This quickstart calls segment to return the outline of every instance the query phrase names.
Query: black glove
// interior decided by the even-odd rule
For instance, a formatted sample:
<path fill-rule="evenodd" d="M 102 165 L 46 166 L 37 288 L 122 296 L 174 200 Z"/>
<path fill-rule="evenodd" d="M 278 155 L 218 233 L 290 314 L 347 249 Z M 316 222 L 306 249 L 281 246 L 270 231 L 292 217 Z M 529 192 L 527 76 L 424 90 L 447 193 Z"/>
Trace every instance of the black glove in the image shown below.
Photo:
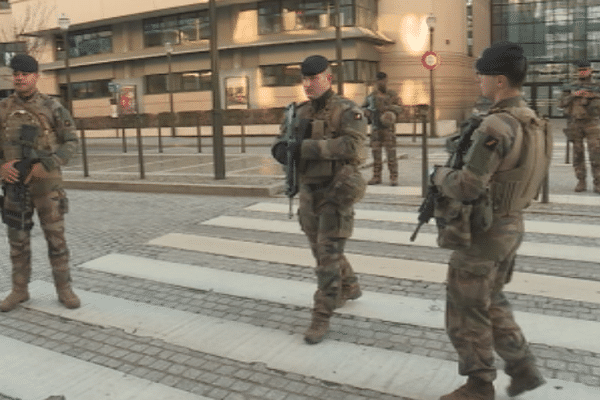
<path fill-rule="evenodd" d="M 287 163 L 287 146 L 285 142 L 277 142 L 271 149 L 272 156 L 281 164 L 286 165 Z"/>

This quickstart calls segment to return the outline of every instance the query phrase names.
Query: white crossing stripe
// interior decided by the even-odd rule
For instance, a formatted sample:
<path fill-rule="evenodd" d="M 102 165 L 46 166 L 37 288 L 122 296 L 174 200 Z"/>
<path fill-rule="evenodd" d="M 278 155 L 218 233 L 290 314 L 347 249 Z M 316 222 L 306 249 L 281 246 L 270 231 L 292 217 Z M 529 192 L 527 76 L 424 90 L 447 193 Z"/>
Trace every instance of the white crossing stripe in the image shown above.
<path fill-rule="evenodd" d="M 566 204 L 583 205 L 600 206 L 600 195 L 593 193 L 585 193 L 569 195 L 562 195 L 551 193 L 549 193 L 549 202 L 552 203 Z M 419 186 L 398 186 L 394 187 L 382 185 L 368 185 L 366 194 L 385 195 L 412 196 L 422 196 L 422 188 Z"/>
<path fill-rule="evenodd" d="M 208 398 L 135 377 L 115 370 L 87 362 L 0 335 L 0 352 L 2 359 L 0 366 L 0 393 L 24 400 L 39 400 L 47 397 L 51 394 L 58 395 L 64 395 L 66 399 L 82 400 L 209 400 Z"/>
<path fill-rule="evenodd" d="M 145 279 L 206 291 L 210 291 L 247 298 L 263 300 L 284 304 L 309 308 L 312 304 L 312 294 L 317 286 L 312 283 L 246 274 L 130 256 L 113 254 L 85 263 L 81 267 L 99 271 Z M 372 292 L 364 292 L 360 300 L 348 302 L 346 306 L 335 311 L 339 313 L 400 323 L 443 329 L 445 303 L 441 301 Z M 521 312 L 515 312 L 515 317 L 520 324 L 530 342 L 600 353 L 600 326 L 599 322 Z M 181 327 L 174 321 L 169 321 L 170 316 L 164 316 L 164 323 L 176 330 Z M 107 311 L 98 311 L 107 318 L 115 318 L 108 315 L 111 311 L 107 303 Z M 554 329 L 561 325 L 561 330 Z"/>
<path fill-rule="evenodd" d="M 30 286 L 33 300 L 24 305 L 29 308 L 94 325 L 109 326 L 206 353 L 250 363 L 261 362 L 270 368 L 397 395 L 407 396 L 419 400 L 433 400 L 459 386 L 464 379 L 456 374 L 457 366 L 454 362 L 342 342 L 327 340 L 317 346 L 311 346 L 304 344 L 300 335 L 233 321 L 229 321 L 171 309 L 149 305 L 89 292 L 79 291 L 82 301 L 82 308 L 75 310 L 68 310 L 56 303 L 53 285 L 35 280 Z M 599 399 L 600 390 L 582 384 L 550 379 L 547 385 L 521 396 L 527 400 L 569 399 L 588 400 Z M 498 387 L 497 400 L 507 400 L 503 388 L 508 384 L 508 377 L 500 373 L 495 383 Z"/>
<path fill-rule="evenodd" d="M 525 229 L 526 233 L 539 233 L 546 234 L 565 235 L 581 237 L 600 238 L 600 225 L 540 221 L 532 220 L 525 220 Z M 412 212 L 384 211 L 377 210 L 355 209 L 355 219 L 360 220 L 366 220 L 391 222 L 417 224 L 418 220 L 418 212 Z M 283 214 L 289 213 L 289 205 L 280 203 L 261 202 L 250 206 L 246 207 L 247 210 Z M 296 205 L 293 212 L 297 212 L 298 207 Z"/>
<path fill-rule="evenodd" d="M 600 258 L 600 248 L 594 248 L 582 246 L 523 242 L 518 251 L 519 255 L 545 258 L 591 262 L 597 263 Z M 280 233 L 303 234 L 297 221 L 280 221 L 251 218 L 224 216 L 220 216 L 203 222 L 202 224 L 206 225 Z M 428 247 L 438 247 L 436 242 L 437 234 L 420 233 L 415 242 L 409 242 L 411 232 L 354 227 L 352 236 L 354 240 Z"/>
<path fill-rule="evenodd" d="M 314 259 L 309 249 L 250 242 L 184 234 L 171 233 L 150 241 L 149 244 L 193 251 L 275 263 L 313 267 Z M 600 303 L 600 282 L 580 279 L 558 277 L 526 273 L 514 272 L 511 283 L 507 287 L 507 292 L 535 295 L 569 300 L 596 303 Z M 447 268 L 445 264 L 345 253 L 350 262 L 357 273 L 420 281 L 440 283 L 445 281 Z"/>

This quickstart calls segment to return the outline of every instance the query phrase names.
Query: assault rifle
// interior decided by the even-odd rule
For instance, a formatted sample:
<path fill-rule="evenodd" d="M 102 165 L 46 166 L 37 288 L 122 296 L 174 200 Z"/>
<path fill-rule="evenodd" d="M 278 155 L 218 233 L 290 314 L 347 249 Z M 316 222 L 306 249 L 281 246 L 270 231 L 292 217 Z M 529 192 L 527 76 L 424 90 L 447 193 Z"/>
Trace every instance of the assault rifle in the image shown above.
<path fill-rule="evenodd" d="M 285 162 L 286 182 L 285 194 L 289 199 L 289 218 L 293 218 L 293 197 L 299 192 L 299 157 L 295 154 L 298 150 L 301 143 L 309 131 L 310 127 L 310 120 L 306 119 L 301 119 L 298 128 L 294 130 L 294 125 L 296 117 L 296 106 L 293 102 L 287 110 L 286 121 L 286 164 Z"/>
<path fill-rule="evenodd" d="M 461 124 L 461 133 L 449 140 L 449 148 L 453 150 L 444 166 L 454 169 L 461 169 L 464 163 L 463 158 L 467 151 L 471 145 L 471 138 L 473 133 L 479 126 L 482 120 L 482 116 L 472 116 Z M 415 240 L 420 229 L 425 224 L 434 216 L 435 203 L 440 194 L 434 184 L 429 184 L 426 196 L 423 202 L 419 207 L 418 224 L 410 239 L 411 243 Z"/>
<path fill-rule="evenodd" d="M 3 183 L 4 195 L 13 203 L 18 204 L 18 210 L 12 210 L 8 209 L 3 204 L 2 217 L 3 222 L 10 227 L 20 230 L 30 230 L 33 225 L 30 213 L 27 212 L 27 204 L 29 196 L 29 188 L 25 181 L 31 170 L 34 164 L 38 163 L 40 159 L 36 157 L 33 148 L 33 143 L 40 132 L 38 126 L 28 125 L 22 125 L 20 129 L 20 138 L 22 145 L 22 158 L 14 164 L 14 168 L 19 172 L 19 177 L 17 182 L 13 183 Z"/>

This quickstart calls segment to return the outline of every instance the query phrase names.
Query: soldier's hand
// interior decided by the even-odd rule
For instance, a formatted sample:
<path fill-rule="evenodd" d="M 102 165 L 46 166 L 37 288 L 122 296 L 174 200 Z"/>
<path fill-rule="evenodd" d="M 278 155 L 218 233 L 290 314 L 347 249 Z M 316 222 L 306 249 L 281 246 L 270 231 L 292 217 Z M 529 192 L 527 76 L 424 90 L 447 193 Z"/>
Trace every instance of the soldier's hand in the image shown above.
<path fill-rule="evenodd" d="M 30 182 L 33 177 L 41 179 L 48 178 L 49 174 L 41 163 L 35 163 L 32 168 L 31 171 L 23 183 L 27 184 Z"/>
<path fill-rule="evenodd" d="M 19 178 L 19 174 L 18 170 L 13 166 L 18 160 L 15 159 L 7 162 L 0 167 L 0 174 L 3 181 L 9 183 L 16 183 Z"/>

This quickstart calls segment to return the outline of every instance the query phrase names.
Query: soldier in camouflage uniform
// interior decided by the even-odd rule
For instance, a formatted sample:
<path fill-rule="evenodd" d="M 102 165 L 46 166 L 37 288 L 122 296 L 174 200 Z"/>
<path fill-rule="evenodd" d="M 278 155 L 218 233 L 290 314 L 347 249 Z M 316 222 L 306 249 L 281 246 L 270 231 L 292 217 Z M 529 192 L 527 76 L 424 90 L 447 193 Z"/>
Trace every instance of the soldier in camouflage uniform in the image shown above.
<path fill-rule="evenodd" d="M 563 108 L 569 119 L 565 131 L 567 138 L 573 142 L 573 166 L 578 182 L 574 190 L 580 192 L 587 190 L 585 157 L 584 152 L 584 137 L 587 141 L 588 151 L 592 171 L 594 192 L 600 193 L 600 86 L 593 82 L 591 66 L 588 61 L 579 61 L 577 65 L 579 70 L 579 82 L 573 85 L 564 88 L 563 93 L 559 101 L 559 107 Z"/>
<path fill-rule="evenodd" d="M 37 82 L 39 78 L 37 61 L 28 55 L 16 55 L 11 61 L 15 93 L 0 102 L 0 121 L 2 128 L 0 137 L 1 161 L 0 171 L 4 192 L 8 193 L 7 187 L 11 184 L 16 184 L 23 177 L 17 168 L 26 151 L 34 155 L 36 161 L 24 180 L 27 190 L 22 202 L 17 203 L 11 196 L 5 195 L 3 201 L 3 217 L 8 226 L 8 234 L 12 267 L 12 291 L 0 304 L 0 310 L 4 312 L 12 310 L 20 303 L 29 299 L 28 287 L 31 271 L 30 231 L 33 224 L 33 211 L 37 212 L 41 227 L 48 245 L 48 253 L 59 301 L 69 308 L 79 308 L 80 300 L 73 292 L 70 285 L 69 254 L 65 238 L 64 215 L 67 211 L 67 198 L 62 186 L 60 166 L 65 164 L 75 154 L 78 142 L 72 117 L 69 113 L 59 102 L 37 90 Z M 18 226 L 6 222 L 11 216 L 22 215 L 24 224 Z M 26 130 L 35 132 L 35 138 L 28 143 L 24 143 L 22 134 Z"/>
<path fill-rule="evenodd" d="M 547 172 L 551 157 L 552 141 L 545 127 L 545 121 L 538 118 L 521 97 L 520 90 L 526 75 L 527 64 L 521 46 L 504 41 L 486 49 L 476 64 L 479 76 L 482 94 L 494 103 L 489 113 L 473 133 L 471 144 L 464 158 L 464 166 L 460 169 L 437 167 L 430 178 L 443 197 L 453 199 L 459 204 L 468 204 L 474 212 L 469 217 L 471 229 L 474 233 L 470 242 L 452 253 L 449 262 L 447 283 L 446 330 L 459 356 L 459 374 L 469 376 L 466 384 L 449 394 L 442 396 L 439 400 L 493 400 L 495 396 L 493 382 L 496 377 L 494 362 L 494 349 L 505 362 L 505 371 L 512 379 L 507 391 L 511 397 L 536 388 L 545 382 L 538 369 L 525 337 L 514 319 L 509 302 L 503 293 L 503 287 L 510 280 L 517 250 L 523 240 L 524 228 L 522 211 L 537 194 Z"/>
<path fill-rule="evenodd" d="M 355 103 L 334 93 L 331 88 L 331 72 L 326 58 L 317 55 L 306 58 L 301 65 L 304 90 L 310 101 L 299 104 L 292 125 L 296 128 L 301 120 L 310 120 L 310 127 L 296 147 L 291 150 L 299 163 L 299 191 L 300 203 L 298 213 L 300 226 L 306 235 L 315 258 L 318 287 L 314 295 L 314 305 L 311 325 L 305 333 L 305 341 L 310 344 L 321 342 L 329 328 L 329 321 L 335 308 L 340 307 L 349 299 L 356 299 L 362 295 L 357 279 L 344 253 L 345 242 L 352 234 L 354 214 L 353 204 L 365 194 L 366 185 L 358 167 L 364 160 L 364 146 L 367 124 L 362 111 Z M 282 164 L 286 164 L 286 153 L 289 145 L 285 138 L 285 127 L 291 121 L 283 121 L 281 134 L 272 147 L 273 156 Z"/>
<path fill-rule="evenodd" d="M 376 77 L 377 79 L 376 88 L 366 98 L 362 107 L 371 125 L 370 145 L 371 145 L 373 157 L 373 176 L 367 184 L 372 185 L 382 183 L 382 147 L 386 149 L 387 163 L 390 175 L 390 182 L 391 186 L 397 186 L 398 182 L 398 162 L 396 154 L 396 143 L 395 124 L 397 116 L 401 111 L 401 101 L 396 91 L 387 88 L 387 75 L 383 72 L 378 72 Z"/>

